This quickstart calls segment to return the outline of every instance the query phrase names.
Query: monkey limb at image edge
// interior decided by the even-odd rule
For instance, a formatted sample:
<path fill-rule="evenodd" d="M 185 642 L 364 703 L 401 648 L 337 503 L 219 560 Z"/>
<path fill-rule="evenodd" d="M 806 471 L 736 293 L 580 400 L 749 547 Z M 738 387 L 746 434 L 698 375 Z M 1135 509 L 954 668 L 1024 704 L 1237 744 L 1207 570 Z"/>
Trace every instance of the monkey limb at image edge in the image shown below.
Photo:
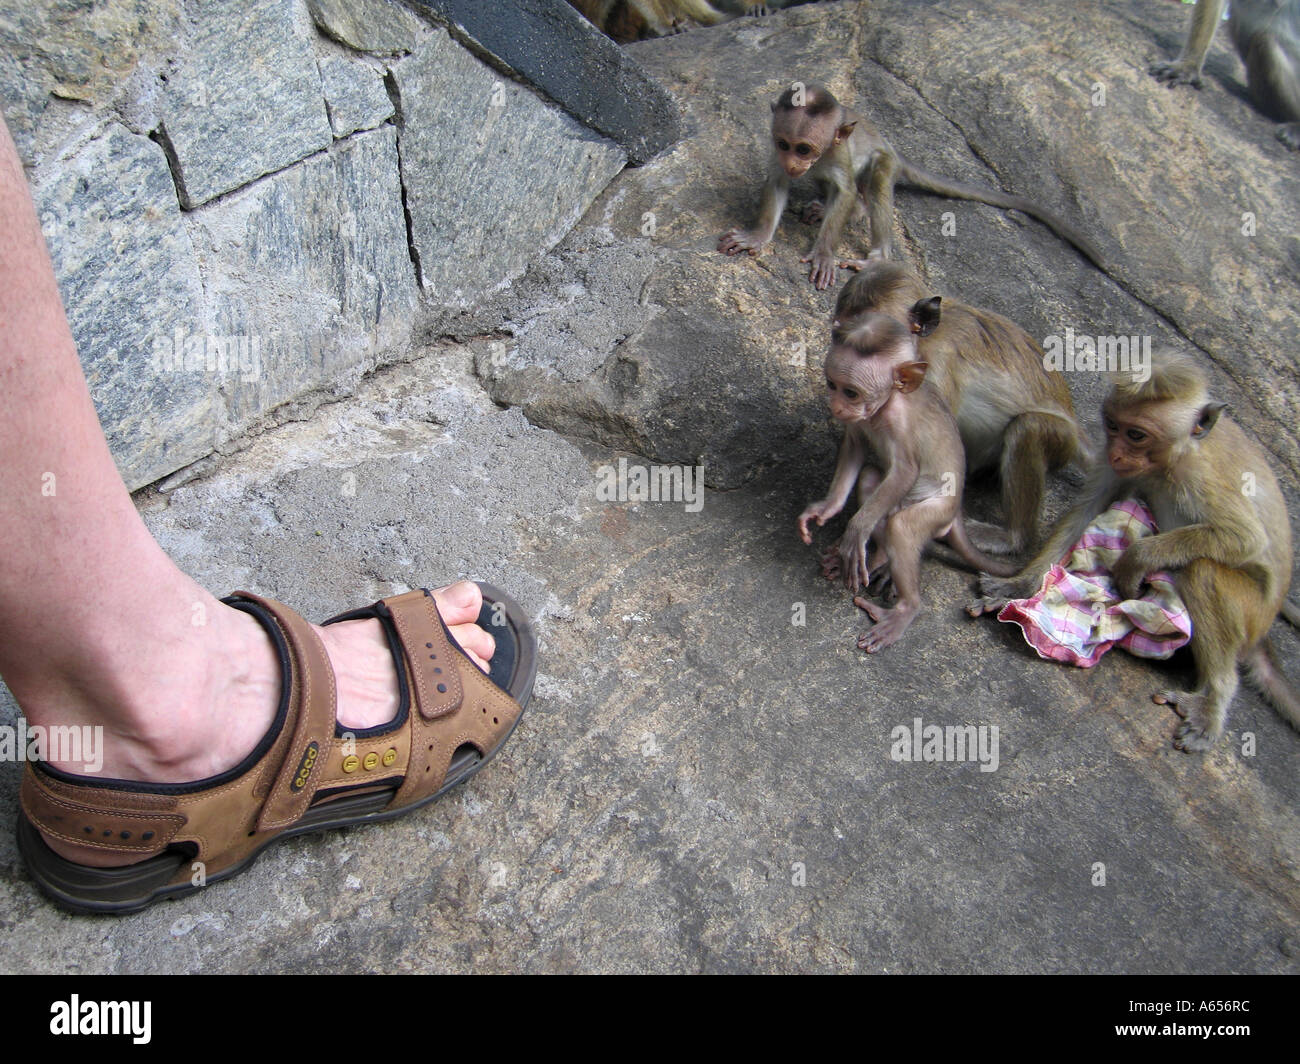
<path fill-rule="evenodd" d="M 1114 576 L 1121 597 L 1135 598 L 1147 573 L 1169 570 L 1192 619 L 1191 648 L 1197 675 L 1196 690 L 1159 692 L 1152 700 L 1172 707 L 1182 720 L 1175 730 L 1174 746 L 1189 752 L 1209 750 L 1223 734 L 1228 710 L 1239 686 L 1238 667 L 1287 722 L 1300 731 L 1300 696 L 1278 668 L 1268 634 L 1275 618 L 1296 612 L 1287 599 L 1292 573 L 1291 529 L 1280 487 L 1260 447 L 1223 413 L 1224 404 L 1209 399 L 1205 374 L 1190 356 L 1167 350 L 1156 353 L 1149 380 L 1139 383 L 1120 377 L 1103 405 L 1107 442 L 1106 462 L 1098 465 L 1082 498 L 1061 518 L 1043 549 L 1014 577 L 981 576 L 980 597 L 967 607 L 972 617 L 998 610 L 1010 600 L 1033 596 L 1050 566 L 1062 560 L 1090 522 L 1113 503 L 1132 496 L 1141 499 L 1152 513 L 1159 531 L 1130 545 L 1117 561 Z"/>
<path fill-rule="evenodd" d="M 815 204 L 806 217 L 820 219 L 821 225 L 811 250 L 800 261 L 811 264 L 809 279 L 819 291 L 829 288 L 840 265 L 855 270 L 873 258 L 889 258 L 892 252 L 893 190 L 897 182 L 940 195 L 1018 210 L 1035 218 L 1075 247 L 1104 273 L 1105 265 L 1100 253 L 1087 237 L 1049 211 L 1024 198 L 966 184 L 931 174 L 903 159 L 868 120 L 843 106 L 827 87 L 809 81 L 788 89 L 772 104 L 771 145 L 758 219 L 752 229 L 731 229 L 718 238 L 717 251 L 727 255 L 760 253 L 773 239 L 788 200 L 791 181 L 808 176 L 824 191 L 825 207 Z M 835 253 L 845 228 L 860 208 L 865 208 L 870 228 L 871 251 L 867 259 L 840 260 Z"/>
<path fill-rule="evenodd" d="M 718 0 L 722 5 L 731 10 L 721 10 L 708 0 L 569 0 L 570 4 L 600 30 L 619 43 L 627 43 L 684 32 L 691 25 L 714 26 L 745 13 L 757 17 L 768 14 L 768 6 L 760 0 Z"/>
<path fill-rule="evenodd" d="M 1246 69 L 1248 90 L 1260 113 L 1280 123 L 1275 137 L 1291 150 L 1300 150 L 1300 0 L 1231 0 L 1227 27 L 1237 52 Z M 1152 62 L 1148 73 L 1169 86 L 1188 85 L 1198 89 L 1202 87 L 1202 72 L 1208 50 L 1222 17 L 1225 0 L 1197 0 L 1184 50 L 1176 60 Z"/>

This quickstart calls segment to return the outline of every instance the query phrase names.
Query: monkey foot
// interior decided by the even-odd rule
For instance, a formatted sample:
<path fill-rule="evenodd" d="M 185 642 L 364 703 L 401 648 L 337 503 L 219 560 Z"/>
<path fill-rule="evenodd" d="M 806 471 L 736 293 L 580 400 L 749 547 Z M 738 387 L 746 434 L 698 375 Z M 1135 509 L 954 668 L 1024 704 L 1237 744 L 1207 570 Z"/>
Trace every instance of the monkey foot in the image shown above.
<path fill-rule="evenodd" d="M 973 617 L 1000 611 L 1010 600 L 1029 597 L 1034 593 L 1033 589 L 1026 589 L 1022 584 L 1020 578 L 997 577 L 986 573 L 979 576 L 978 580 L 979 596 L 966 606 L 967 613 Z"/>
<path fill-rule="evenodd" d="M 857 647 L 869 653 L 875 653 L 899 640 L 916 615 L 916 611 L 903 604 L 890 609 L 876 605 L 857 595 L 854 599 L 854 604 L 866 611 L 875 623 L 872 628 L 857 638 Z"/>
<path fill-rule="evenodd" d="M 869 267 L 874 261 L 887 259 L 888 255 L 884 249 L 874 249 L 864 258 L 839 260 L 837 264 L 839 268 L 858 272 Z"/>
<path fill-rule="evenodd" d="M 1001 596 L 987 596 L 974 599 L 966 605 L 965 610 L 972 617 L 979 617 L 986 614 L 999 612 L 1010 600 Z"/>
<path fill-rule="evenodd" d="M 1206 695 L 1195 692 L 1169 691 L 1153 695 L 1152 699 L 1156 704 L 1169 705 L 1184 721 L 1175 729 L 1173 746 L 1188 753 L 1209 751 L 1223 734 L 1223 722 L 1209 708 L 1209 700 Z"/>
<path fill-rule="evenodd" d="M 1202 88 L 1202 81 L 1199 69 L 1192 63 L 1179 61 L 1163 61 L 1150 64 L 1149 73 L 1159 81 L 1171 86 L 1186 84 L 1198 89 Z"/>
<path fill-rule="evenodd" d="M 1289 122 L 1279 126 L 1276 133 L 1277 139 L 1290 149 L 1300 151 L 1300 122 Z"/>
<path fill-rule="evenodd" d="M 808 203 L 801 212 L 800 219 L 804 224 L 815 224 L 819 223 L 823 220 L 825 213 L 825 205 L 823 201 L 815 200 Z"/>

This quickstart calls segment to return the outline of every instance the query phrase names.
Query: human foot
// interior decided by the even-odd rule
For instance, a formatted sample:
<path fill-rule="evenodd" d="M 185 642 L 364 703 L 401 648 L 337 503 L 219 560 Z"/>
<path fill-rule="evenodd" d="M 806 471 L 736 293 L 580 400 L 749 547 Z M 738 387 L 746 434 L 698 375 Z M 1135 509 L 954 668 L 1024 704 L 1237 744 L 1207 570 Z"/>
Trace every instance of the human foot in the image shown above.
<path fill-rule="evenodd" d="M 281 671 L 273 646 L 261 624 L 250 615 L 212 599 L 203 621 L 183 645 L 170 648 L 175 666 L 166 682 L 159 682 L 154 670 L 144 670 L 127 697 L 96 705 L 88 694 L 83 701 L 62 698 L 62 706 L 22 702 L 31 724 L 100 726 L 102 739 L 83 748 L 81 761 L 51 757 L 50 765 L 68 773 L 156 783 L 187 782 L 208 778 L 233 768 L 257 746 L 272 725 L 281 690 Z M 371 619 L 312 626 L 324 645 L 335 675 L 339 725 L 359 731 L 392 721 L 398 710 L 398 686 L 392 655 L 380 621 Z M 456 644 L 484 671 L 494 652 L 493 636 L 475 624 L 483 598 L 476 584 L 465 581 L 432 592 Z"/>
<path fill-rule="evenodd" d="M 484 603 L 476 619 L 496 636 L 491 670 L 486 676 L 457 646 L 446 616 L 457 616 L 455 604 L 442 614 L 432 592 L 420 588 L 338 616 L 340 625 L 361 618 L 381 618 L 403 667 L 399 673 L 400 713 L 390 726 L 357 732 L 338 732 L 335 672 L 312 625 L 280 602 L 240 592 L 227 601 L 265 625 L 283 677 L 273 725 L 234 768 L 217 776 L 178 785 L 81 777 L 29 764 L 22 779 L 17 834 L 19 851 L 39 889 L 63 906 L 78 912 L 134 913 L 163 897 L 188 893 L 239 873 L 274 842 L 306 833 L 389 820 L 426 805 L 478 772 L 509 739 L 531 698 L 537 664 L 537 640 L 523 609 L 504 592 L 481 584 Z"/>

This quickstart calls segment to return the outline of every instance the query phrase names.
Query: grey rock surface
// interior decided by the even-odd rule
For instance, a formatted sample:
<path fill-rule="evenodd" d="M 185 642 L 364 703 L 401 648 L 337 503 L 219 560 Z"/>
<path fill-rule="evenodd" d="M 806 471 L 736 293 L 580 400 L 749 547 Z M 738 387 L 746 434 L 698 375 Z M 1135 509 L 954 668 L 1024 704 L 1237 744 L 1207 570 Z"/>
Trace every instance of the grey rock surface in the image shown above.
<path fill-rule="evenodd" d="M 394 0 L 307 0 L 307 7 L 320 30 L 331 38 L 356 50 L 379 55 L 398 55 L 410 52 L 424 32 L 424 25 L 418 17 Z"/>
<path fill-rule="evenodd" d="M 674 144 L 683 135 L 677 112 L 667 94 L 615 45 L 595 29 L 564 0 L 506 0 L 486 5 L 477 0 L 409 0 L 409 6 L 453 26 L 457 34 L 492 55 L 565 109 L 571 115 L 624 147 L 632 164 L 641 164 Z"/>
<path fill-rule="evenodd" d="M 353 397 L 263 435 L 239 456 L 171 494 L 138 497 L 150 528 L 181 566 L 217 592 L 243 587 L 281 598 L 316 620 L 387 594 L 468 574 L 508 588 L 538 622 L 542 664 L 533 704 L 507 748 L 463 789 L 397 822 L 295 839 L 269 850 L 242 876 L 137 915 L 113 920 L 66 916 L 45 905 L 23 874 L 10 835 L 0 836 L 0 915 L 25 933 L 0 936 L 0 968 L 7 971 L 152 972 L 736 972 L 1300 972 L 1284 945 L 1300 934 L 1300 825 L 1296 735 L 1252 695 L 1238 697 L 1224 742 L 1205 758 L 1172 749 L 1173 716 L 1148 695 L 1181 679 L 1183 669 L 1113 654 L 1087 673 L 1037 660 L 1009 627 L 964 617 L 971 577 L 930 561 L 924 568 L 924 611 L 897 652 L 866 659 L 853 645 L 866 620 L 842 591 L 818 577 L 814 551 L 797 543 L 792 524 L 808 492 L 809 468 L 791 461 L 741 490 L 707 493 L 699 513 L 673 503 L 600 501 L 601 468 L 626 456 L 569 442 L 492 403 L 473 373 L 475 351 L 454 345 L 376 374 Z M 999 767 L 891 760 L 891 731 L 923 723 L 999 727 Z M 18 778 L 0 773 L 0 816 L 12 821 Z M 1296 638 L 1279 632 L 1291 674 L 1300 675 Z M 1256 736 L 1256 756 L 1241 756 L 1245 733 Z"/>
<path fill-rule="evenodd" d="M 182 204 L 191 208 L 323 149 L 331 142 L 331 133 L 310 41 L 296 28 L 294 0 L 248 0 L 242 3 L 195 6 L 184 51 L 179 55 L 163 99 L 160 133 L 172 157 Z"/>
<path fill-rule="evenodd" d="M 822 78 L 870 119 L 905 157 L 938 174 L 1031 197 L 1093 236 L 1112 265 L 1108 277 L 1036 221 L 1000 209 L 898 189 L 894 247 L 922 271 L 936 291 L 1005 314 L 1040 340 L 1074 334 L 1149 337 L 1152 344 L 1196 345 L 1241 389 L 1235 411 L 1254 427 L 1281 467 L 1300 479 L 1299 401 L 1291 369 L 1299 262 L 1300 203 L 1294 160 L 1270 138 L 1268 124 L 1238 100 L 1169 92 L 1147 77 L 1129 52 L 1156 53 L 1156 41 L 1131 43 L 1131 23 L 1116 9 L 1035 8 L 998 0 L 969 11 L 961 4 L 824 3 L 629 47 L 629 51 L 677 95 L 695 137 L 612 185 L 583 223 L 536 271 L 452 330 L 467 336 L 504 317 L 512 334 L 510 359 L 490 372 L 492 392 L 544 425 L 672 462 L 705 461 L 710 485 L 733 488 L 784 455 L 825 439 L 819 367 L 836 290 L 815 292 L 799 259 L 811 246 L 816 230 L 797 221 L 801 192 L 762 257 L 725 258 L 714 250 L 719 233 L 754 224 L 762 181 L 770 102 L 793 78 Z M 1105 381 L 1095 372 L 1069 374 L 1079 414 L 1093 425 Z M 1264 222 L 1253 239 L 1226 233 L 1242 214 L 1219 183 L 1226 172 Z M 841 252 L 858 256 L 868 247 L 865 221 L 850 227 Z M 1208 168 L 1196 124 L 1218 145 Z M 1175 28 L 1180 13 L 1158 10 L 1150 21 Z M 1104 105 L 1093 105 L 1095 83 L 1108 87 Z"/>
<path fill-rule="evenodd" d="M 116 98 L 125 80 L 138 69 L 142 57 L 169 55 L 180 32 L 182 0 L 116 0 L 112 3 L 88 5 L 77 0 L 4 0 L 0 5 L 0 106 L 25 164 L 36 162 L 35 147 L 52 98 L 88 105 L 105 105 Z"/>
<path fill-rule="evenodd" d="M 374 128 L 393 116 L 395 109 L 386 89 L 382 73 L 360 62 L 335 55 L 321 56 L 318 62 L 330 125 L 336 138 L 345 136 L 356 131 Z"/>
<path fill-rule="evenodd" d="M 1293 160 L 1269 139 L 1266 122 L 1231 99 L 1231 113 L 1192 114 L 1204 93 L 1182 99 L 1145 78 L 1125 53 L 1129 22 L 1109 8 L 1063 16 L 1061 33 L 1077 35 L 1062 52 L 1052 20 L 1060 5 L 1030 17 L 1019 4 L 988 3 L 969 13 L 961 4 L 818 4 L 628 48 L 678 96 L 695 138 L 617 182 L 543 267 L 466 319 L 459 331 L 469 335 L 502 316 L 513 334 L 509 362 L 490 370 L 493 393 L 549 427 L 673 462 L 705 461 L 711 484 L 728 489 L 824 435 L 819 364 L 836 289 L 815 292 L 800 261 L 816 232 L 797 220 L 800 193 L 762 258 L 725 258 L 714 250 L 719 234 L 756 219 L 771 101 L 792 78 L 822 76 L 825 55 L 846 55 L 830 87 L 860 108 L 904 156 L 934 173 L 1030 196 L 1091 234 L 1113 266 L 1103 274 L 1038 222 L 991 207 L 898 189 L 895 245 L 941 293 L 1008 315 L 1036 337 L 1134 336 L 1201 349 L 1243 392 L 1239 410 L 1284 469 L 1300 477 L 1295 383 L 1290 372 L 1300 210 Z M 1255 165 L 1248 197 L 1268 224 L 1250 239 L 1210 233 L 1206 226 L 1241 222 L 1217 182 L 1240 166 Z M 1161 127 L 1197 122 L 1213 132 L 1225 170 L 1209 169 L 1192 135 L 1169 142 Z M 1074 372 L 1069 378 L 1081 416 L 1093 424 L 1105 383 L 1099 372 Z M 846 234 L 840 254 L 861 255 L 868 245 L 865 221 Z M 1192 224 L 1205 231 L 1193 251 L 1183 247 Z M 1061 68 L 1061 55 L 1081 55 L 1079 70 Z M 1093 105 L 1095 83 L 1109 87 L 1105 105 Z M 1231 277 L 1238 299 L 1214 298 Z M 1089 50 L 1088 38 L 1114 44 Z"/>
<path fill-rule="evenodd" d="M 45 905 L 24 875 L 10 836 L 0 836 L 0 921 L 0 969 L 24 972 L 476 971 L 1155 972 L 1300 972 L 1300 738 L 1252 693 L 1238 694 L 1223 741 L 1204 757 L 1171 748 L 1175 717 L 1149 695 L 1189 681 L 1187 660 L 1158 665 L 1115 652 L 1086 672 L 1038 660 L 1012 627 L 964 616 L 973 577 L 929 560 L 923 566 L 924 609 L 902 643 L 868 659 L 853 644 L 867 621 L 794 535 L 794 518 L 829 478 L 835 441 L 824 422 L 819 365 L 833 293 L 814 293 L 798 260 L 813 233 L 787 217 L 770 252 L 755 260 L 725 260 L 713 250 L 718 232 L 751 219 L 767 100 L 800 66 L 863 44 L 884 25 L 913 28 L 885 60 L 940 34 L 1007 17 L 1003 2 L 825 4 L 635 47 L 687 107 L 699 134 L 650 166 L 621 174 L 575 230 L 508 292 L 435 330 L 459 333 L 366 380 L 353 396 L 271 430 L 174 491 L 136 496 L 152 532 L 183 568 L 216 592 L 242 587 L 279 597 L 314 619 L 406 588 L 472 574 L 508 588 L 536 618 L 543 656 L 534 703 L 504 752 L 463 790 L 394 823 L 289 840 L 231 881 L 120 921 L 69 917 Z M 1187 12 L 1121 4 L 1094 9 L 1064 1 L 1041 5 L 1057 21 L 1046 39 L 1035 9 L 978 62 L 989 79 L 1015 64 L 1031 71 L 1042 38 L 1064 66 L 1036 85 L 1031 106 L 1002 109 L 993 90 L 971 128 L 865 57 L 846 60 L 844 82 L 906 154 L 934 170 L 1030 192 L 1088 228 L 1114 262 L 1103 276 L 1035 223 L 989 208 L 900 193 L 896 245 L 944 292 L 1013 316 L 1033 333 L 1143 333 L 1188 343 L 1139 286 L 1161 276 L 1221 329 L 1249 332 L 1189 259 L 1151 255 L 1127 235 L 1139 220 L 1121 207 L 1178 187 L 1189 204 L 1216 203 L 1185 140 L 1149 158 L 1144 112 L 1190 116 L 1264 160 L 1255 188 L 1295 190 L 1295 160 L 1274 149 L 1267 123 L 1213 86 L 1183 99 L 1142 78 L 1146 59 L 1175 46 Z M 1094 79 L 1093 65 L 1136 127 L 1114 141 L 1157 174 L 1127 172 L 1101 143 L 1102 160 L 1035 157 L 1039 107 Z M 712 486 L 702 506 L 601 499 L 605 466 L 691 460 L 700 453 Z M 1235 416 L 1271 448 L 1294 514 L 1298 480 L 1286 457 L 1297 440 L 1263 402 L 1300 382 L 1296 367 L 1280 362 L 1273 377 L 1216 379 Z M 921 723 L 999 727 L 999 767 L 892 760 L 891 732 Z M 1241 270 L 1274 278 L 1273 333 L 1295 327 L 1287 259 L 1262 257 Z M 1300 680 L 1300 638 L 1280 624 L 1273 631 L 1285 672 Z M 1070 387 L 1094 427 L 1101 380 L 1075 373 Z M 13 820 L 19 777 L 0 771 L 0 821 Z M 995 506 L 989 484 L 974 484 L 967 504 L 980 517 Z M 1059 514 L 1074 488 L 1055 478 L 1047 510 Z M 993 146 L 1021 135 L 1023 158 Z M 1085 120 L 1054 115 L 1060 137 Z"/>
<path fill-rule="evenodd" d="M 181 216 L 166 159 L 160 146 L 112 122 L 66 157 L 49 160 L 33 177 L 33 194 L 79 354 L 111 447 L 127 484 L 145 484 L 158 469 L 173 468 L 211 450 L 223 419 L 216 375 L 187 369 L 175 358 L 177 334 L 205 333 L 205 303 L 191 238 Z"/>
<path fill-rule="evenodd" d="M 425 291 L 435 305 L 462 306 L 489 289 L 522 273 L 525 266 L 567 232 L 627 160 L 621 148 L 540 101 L 531 91 L 499 76 L 440 31 L 393 68 L 401 113 L 401 162 L 413 243 Z"/>
<path fill-rule="evenodd" d="M 408 344 L 416 310 L 416 287 L 408 250 L 399 179 L 395 129 L 386 126 L 338 142 L 329 150 L 186 216 L 211 306 L 212 333 L 238 345 L 241 362 L 220 378 L 233 429 L 244 430 L 263 412 L 326 381 L 340 381 L 374 367 L 382 351 L 394 358 Z"/>

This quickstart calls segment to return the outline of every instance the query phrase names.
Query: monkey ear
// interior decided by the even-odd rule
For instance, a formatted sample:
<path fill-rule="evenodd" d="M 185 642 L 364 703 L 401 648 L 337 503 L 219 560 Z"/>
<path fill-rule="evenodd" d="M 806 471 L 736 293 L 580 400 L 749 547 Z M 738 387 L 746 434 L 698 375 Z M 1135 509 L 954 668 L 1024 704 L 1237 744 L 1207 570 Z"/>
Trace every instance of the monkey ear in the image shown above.
<path fill-rule="evenodd" d="M 838 143 L 842 142 L 850 137 L 857 123 L 855 119 L 854 121 L 843 124 L 837 128 L 835 136 L 835 142 Z"/>
<path fill-rule="evenodd" d="M 928 362 L 916 361 L 901 364 L 896 368 L 895 375 L 896 384 L 900 391 L 906 394 L 919 388 L 923 381 L 928 367 Z"/>
<path fill-rule="evenodd" d="M 941 296 L 936 295 L 926 299 L 918 300 L 909 311 L 908 315 L 910 328 L 915 333 L 923 337 L 930 335 L 939 326 L 941 314 Z"/>
<path fill-rule="evenodd" d="M 1217 422 L 1226 408 L 1226 403 L 1220 402 L 1212 402 L 1205 405 L 1199 413 L 1197 421 L 1192 430 L 1193 437 L 1202 438 L 1207 435 Z"/>

